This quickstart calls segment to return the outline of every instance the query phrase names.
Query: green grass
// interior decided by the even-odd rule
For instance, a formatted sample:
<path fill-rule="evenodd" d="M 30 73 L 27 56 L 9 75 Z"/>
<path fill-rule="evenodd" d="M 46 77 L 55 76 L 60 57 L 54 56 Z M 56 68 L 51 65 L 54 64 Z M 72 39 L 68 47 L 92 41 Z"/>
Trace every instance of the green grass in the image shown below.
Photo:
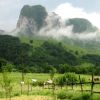
<path fill-rule="evenodd" d="M 23 76 L 25 76 L 25 81 L 33 79 L 36 79 L 40 81 L 45 81 L 49 79 L 50 79 L 50 74 L 40 73 L 27 73 Z M 21 75 L 23 75 L 19 72 L 12 72 L 8 74 L 10 79 L 11 79 L 13 83 L 18 83 L 16 82 L 21 81 Z M 57 77 L 61 75 L 62 74 L 55 74 L 55 77 Z M 2 73 L 0 73 L 0 79 L 2 79 Z"/>
<path fill-rule="evenodd" d="M 80 86 L 81 85 L 76 85 L 75 84 L 74 89 L 73 91 L 71 86 L 65 86 L 61 89 L 59 86 L 56 86 L 56 90 L 54 92 L 56 97 L 57 96 L 59 98 L 66 98 L 66 100 L 68 99 L 69 100 L 85 100 L 83 99 L 79 99 L 82 98 L 82 93 L 78 91 L 81 89 Z M 20 86 L 21 78 L 21 73 L 17 72 L 13 72 L 8 74 L 10 81 L 11 79 L 11 84 L 13 88 L 12 90 L 12 94 L 10 95 L 15 96 L 21 96 L 21 84 Z M 39 80 L 37 81 L 42 81 L 42 82 L 47 80 L 50 79 L 50 75 L 48 74 L 40 73 L 42 74 L 38 73 L 27 73 L 25 76 L 25 83 L 22 88 L 23 88 L 23 95 L 27 95 L 28 91 L 28 80 L 31 84 L 31 79 L 33 78 Z M 37 95 L 48 96 L 52 96 L 53 94 L 52 89 L 44 89 L 43 87 L 35 86 L 35 87 L 33 86 L 32 88 L 32 92 L 30 89 L 29 95 Z M 5 97 L 5 93 L 4 89 L 3 89 L 1 84 L 3 80 L 2 77 L 2 73 L 0 73 L 0 98 L 1 98 Z M 83 89 L 85 90 L 89 90 L 91 89 L 91 85 L 83 85 Z M 94 94 L 93 97 L 94 99 L 92 100 L 99 100 L 100 98 L 100 96 L 98 94 Z M 91 75 L 81 75 L 81 77 L 83 77 L 88 81 L 91 77 Z M 95 85 L 94 87 L 94 91 L 100 91 L 100 85 Z M 87 94 L 91 94 L 86 92 L 84 95 L 87 96 L 83 98 L 87 98 L 89 95 Z M 55 74 L 55 78 L 60 76 L 63 74 Z M 95 76 L 98 77 L 100 76 Z M 31 90 L 31 87 L 30 88 Z"/>

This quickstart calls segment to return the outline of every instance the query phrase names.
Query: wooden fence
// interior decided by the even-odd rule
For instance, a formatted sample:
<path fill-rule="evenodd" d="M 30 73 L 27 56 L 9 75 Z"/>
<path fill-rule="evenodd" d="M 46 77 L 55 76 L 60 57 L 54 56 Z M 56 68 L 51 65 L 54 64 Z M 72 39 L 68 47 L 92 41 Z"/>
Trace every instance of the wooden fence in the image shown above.
<path fill-rule="evenodd" d="M 96 81 L 94 80 L 95 78 L 93 74 L 91 76 L 91 80 L 90 80 L 87 82 L 83 82 L 80 75 L 79 76 L 79 82 L 75 82 L 73 81 L 69 83 L 64 84 L 63 86 L 56 84 L 50 84 L 50 87 L 48 84 L 46 88 L 44 88 L 44 85 L 38 87 L 43 87 L 43 89 L 51 89 L 54 91 L 52 92 L 54 95 L 56 87 L 59 86 L 57 87 L 62 86 L 60 87 L 66 86 L 70 86 L 72 91 L 73 89 L 74 91 L 74 87 L 78 85 L 79 87 L 80 85 L 80 89 L 76 90 L 77 91 L 81 91 L 82 93 L 86 91 L 86 92 L 90 92 L 92 96 L 94 92 L 95 93 L 100 93 L 100 91 L 94 91 L 94 86 L 100 84 L 100 81 Z M 27 93 L 29 96 L 29 92 L 32 91 L 32 83 L 31 86 L 29 82 L 28 85 L 28 89 Z M 90 89 L 88 90 L 84 89 L 83 86 L 84 85 L 90 85 Z M 23 94 L 23 88 L 21 85 L 21 94 Z M 59 89 L 59 88 L 58 87 L 58 89 Z"/>
<path fill-rule="evenodd" d="M 86 91 L 91 92 L 91 95 L 93 95 L 93 93 L 100 93 L 100 91 L 98 92 L 99 91 L 94 91 L 94 86 L 98 84 L 100 84 L 100 81 L 94 81 L 94 78 L 95 80 L 93 73 L 91 76 L 91 81 L 89 82 L 82 82 L 80 75 L 79 76 L 79 82 L 74 82 L 72 81 L 71 83 L 67 83 L 65 84 L 69 86 L 69 84 L 72 88 L 73 91 L 74 89 L 75 84 L 76 85 L 80 85 L 80 91 L 82 92 Z M 91 89 L 89 90 L 85 90 L 83 89 L 83 85 L 88 85 L 88 83 L 91 87 Z"/>

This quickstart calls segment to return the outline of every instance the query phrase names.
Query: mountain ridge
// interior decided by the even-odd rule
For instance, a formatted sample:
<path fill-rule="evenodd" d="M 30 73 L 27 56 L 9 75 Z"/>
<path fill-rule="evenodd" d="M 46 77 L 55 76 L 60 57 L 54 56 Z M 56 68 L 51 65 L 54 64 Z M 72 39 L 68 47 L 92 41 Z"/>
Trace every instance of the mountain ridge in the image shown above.
<path fill-rule="evenodd" d="M 80 34 L 85 32 L 89 33 L 87 32 L 94 32 L 98 30 L 96 27 L 91 24 L 92 23 L 87 20 L 88 19 L 80 18 L 76 18 L 70 19 L 70 18 L 66 21 L 63 22 L 60 16 L 53 12 L 52 13 L 48 13 L 45 8 L 46 7 L 44 7 L 40 5 L 28 6 L 30 5 L 25 5 L 21 10 L 18 22 L 17 23 L 16 29 L 19 34 L 17 35 L 27 35 L 31 37 L 32 36 L 36 35 L 40 35 L 41 32 L 41 35 L 46 36 L 45 32 L 48 36 L 48 32 L 49 34 L 51 30 L 56 30 L 54 31 L 61 29 L 66 28 L 66 35 L 67 33 L 67 27 L 72 26 L 73 26 L 71 31 L 74 33 L 80 33 Z M 55 32 L 54 34 L 56 34 Z"/>

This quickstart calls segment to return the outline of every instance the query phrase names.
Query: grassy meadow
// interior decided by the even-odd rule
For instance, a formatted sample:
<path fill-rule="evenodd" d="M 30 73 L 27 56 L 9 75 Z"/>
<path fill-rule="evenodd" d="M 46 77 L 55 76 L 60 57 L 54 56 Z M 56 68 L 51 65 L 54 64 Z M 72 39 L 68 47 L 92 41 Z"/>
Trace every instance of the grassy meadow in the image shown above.
<path fill-rule="evenodd" d="M 12 89 L 11 91 L 11 95 L 10 95 L 12 99 L 13 100 L 64 100 L 62 99 L 67 100 L 90 100 L 89 98 L 91 97 L 91 93 L 89 92 L 83 92 L 85 93 L 80 92 L 81 88 L 80 89 L 80 85 L 74 85 L 73 91 L 71 86 L 64 86 L 63 85 L 62 90 L 60 86 L 56 86 L 55 89 L 56 90 L 50 89 L 48 89 L 48 85 L 46 88 L 43 88 L 43 86 L 39 86 L 37 85 L 33 86 L 29 84 L 32 82 L 32 79 L 37 79 L 37 81 L 42 82 L 44 82 L 48 80 L 49 78 L 50 80 L 50 75 L 48 74 L 40 73 L 42 74 L 38 73 L 29 73 L 25 74 L 25 77 L 24 82 L 25 82 L 21 87 L 20 81 L 21 83 L 21 76 L 22 74 L 17 72 L 13 72 L 11 73 L 7 73 L 8 77 L 10 80 Z M 0 75 L 0 100 L 6 100 L 4 99 L 5 97 L 5 90 L 3 88 L 3 77 L 1 72 Z M 81 75 L 81 78 L 84 77 L 88 83 L 90 80 L 88 79 L 91 79 L 91 75 Z M 99 94 L 93 94 L 92 99 L 95 100 L 99 100 L 100 98 Z M 95 91 L 99 92 L 100 90 L 100 86 L 99 84 L 94 86 L 94 91 Z M 91 89 L 91 85 L 83 85 L 83 89 L 85 90 L 89 90 Z M 55 74 L 54 78 L 56 78 L 62 75 L 63 74 Z M 96 76 L 94 77 L 98 77 L 100 76 Z M 86 99 L 87 97 L 88 99 Z M 29 99 L 26 99 L 27 98 Z"/>

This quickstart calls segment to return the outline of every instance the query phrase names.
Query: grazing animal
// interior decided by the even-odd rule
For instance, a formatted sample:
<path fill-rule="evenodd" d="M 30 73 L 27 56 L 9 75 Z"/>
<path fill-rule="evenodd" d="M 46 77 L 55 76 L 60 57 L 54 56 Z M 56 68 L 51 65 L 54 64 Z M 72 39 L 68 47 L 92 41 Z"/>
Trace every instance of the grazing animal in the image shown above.
<path fill-rule="evenodd" d="M 44 85 L 52 84 L 54 82 L 51 80 L 47 80 L 49 81 L 44 82 Z"/>
<path fill-rule="evenodd" d="M 20 84 L 21 86 L 25 84 L 24 81 L 21 81 Z"/>
<path fill-rule="evenodd" d="M 32 79 L 31 85 L 36 86 L 37 86 L 37 80 L 36 79 Z"/>
<path fill-rule="evenodd" d="M 32 79 L 32 83 L 34 83 L 38 81 L 36 79 Z"/>
<path fill-rule="evenodd" d="M 48 87 L 49 89 L 51 85 L 51 87 L 55 85 L 53 81 L 54 80 L 46 80 L 48 81 L 44 82 L 44 87 L 45 89 L 47 85 Z"/>
<path fill-rule="evenodd" d="M 96 81 L 100 81 L 100 79 L 97 77 L 96 77 L 92 80 Z M 92 81 L 91 77 L 89 80 L 90 81 Z"/>
<path fill-rule="evenodd" d="M 99 78 L 95 77 L 97 78 L 94 78 L 94 81 L 99 81 Z"/>

